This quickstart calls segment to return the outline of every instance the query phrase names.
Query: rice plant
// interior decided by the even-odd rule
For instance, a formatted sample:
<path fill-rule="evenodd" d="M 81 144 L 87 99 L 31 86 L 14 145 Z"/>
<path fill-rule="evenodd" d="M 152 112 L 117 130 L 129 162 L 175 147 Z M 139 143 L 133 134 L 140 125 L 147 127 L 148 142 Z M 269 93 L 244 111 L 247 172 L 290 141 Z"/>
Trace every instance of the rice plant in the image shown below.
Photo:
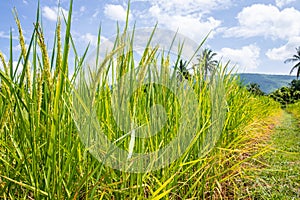
<path fill-rule="evenodd" d="M 266 97 L 254 97 L 240 83 L 237 76 L 227 73 L 227 65 L 218 64 L 218 69 L 208 81 L 200 71 L 195 70 L 192 79 L 178 80 L 176 70 L 171 70 L 170 56 L 167 51 L 159 54 L 157 46 L 151 46 L 151 34 L 141 56 L 137 64 L 131 44 L 134 40 L 134 31 L 129 32 L 127 26 L 117 35 L 111 50 L 103 57 L 97 55 L 93 61 L 96 66 L 88 65 L 85 61 L 90 50 L 88 46 L 82 55 L 78 54 L 71 34 L 72 4 L 71 0 L 68 16 L 57 20 L 53 47 L 46 45 L 40 21 L 40 12 L 38 7 L 32 35 L 27 48 L 23 38 L 21 24 L 15 11 L 15 17 L 19 33 L 19 40 L 22 50 L 19 56 L 12 55 L 12 35 L 10 41 L 10 53 L 8 62 L 0 52 L 3 67 L 0 71 L 1 84 L 0 101 L 0 198 L 6 199 L 167 199 L 238 198 L 239 182 L 243 177 L 244 166 L 259 154 L 260 146 L 256 144 L 256 139 L 261 137 L 271 116 L 276 116 L 280 108 L 276 103 Z M 155 162 L 147 162 L 147 159 L 129 164 L 141 153 L 151 155 Z M 112 141 L 113 145 L 108 145 L 105 152 L 101 152 L 94 141 L 105 142 Z M 178 57 L 173 68 L 180 69 L 181 44 L 174 44 L 178 46 Z M 75 55 L 74 66 L 70 66 L 70 51 Z M 64 38 L 61 38 L 61 26 L 65 26 Z M 101 47 L 99 30 L 97 51 Z M 160 158 L 166 158 L 170 157 L 169 161 L 158 162 Z M 19 60 L 17 66 L 12 66 L 15 59 Z M 159 156 L 154 153 L 165 148 Z M 175 148 L 167 149 L 171 142 Z M 122 153 L 114 155 L 116 148 Z M 106 136 L 99 135 L 100 128 Z M 53 48 L 52 52 L 48 53 L 48 48 Z M 74 74 L 68 73 L 72 67 Z M 152 131 L 158 134 L 151 135 Z"/>

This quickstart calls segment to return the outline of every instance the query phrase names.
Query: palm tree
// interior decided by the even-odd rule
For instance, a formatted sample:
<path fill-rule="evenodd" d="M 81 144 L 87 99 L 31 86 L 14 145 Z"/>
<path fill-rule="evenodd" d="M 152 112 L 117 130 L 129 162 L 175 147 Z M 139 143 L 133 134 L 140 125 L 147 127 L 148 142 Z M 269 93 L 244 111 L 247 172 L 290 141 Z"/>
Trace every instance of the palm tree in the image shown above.
<path fill-rule="evenodd" d="M 198 65 L 202 68 L 204 69 L 204 76 L 206 80 L 208 73 L 208 72 L 213 73 L 215 71 L 217 64 L 218 66 L 218 61 L 213 59 L 217 54 L 210 49 L 209 48 L 205 48 L 198 57 L 197 60 L 199 61 Z"/>
<path fill-rule="evenodd" d="M 297 53 L 291 58 L 289 58 L 284 61 L 284 63 L 293 62 L 297 62 L 296 65 L 293 66 L 290 72 L 290 74 L 297 68 L 298 68 L 297 71 L 297 79 L 299 78 L 300 74 L 300 45 L 297 49 L 296 47 L 296 51 Z"/>
<path fill-rule="evenodd" d="M 188 70 L 186 65 L 187 61 L 184 62 L 184 64 L 182 60 L 180 60 L 179 67 L 178 69 L 177 67 L 177 77 L 180 82 L 182 82 L 183 78 L 187 80 L 188 80 L 192 77 L 191 76 Z"/>

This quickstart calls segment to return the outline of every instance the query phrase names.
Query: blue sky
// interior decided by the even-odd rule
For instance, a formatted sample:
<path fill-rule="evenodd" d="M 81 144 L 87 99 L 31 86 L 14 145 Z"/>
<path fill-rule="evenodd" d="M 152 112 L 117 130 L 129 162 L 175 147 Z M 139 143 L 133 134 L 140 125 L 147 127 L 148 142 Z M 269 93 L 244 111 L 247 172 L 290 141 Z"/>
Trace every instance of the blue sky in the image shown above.
<path fill-rule="evenodd" d="M 176 31 L 190 38 L 198 43 L 211 31 L 212 31 L 204 46 L 214 50 L 225 63 L 229 59 L 232 65 L 236 65 L 239 72 L 278 74 L 289 74 L 292 64 L 284 64 L 284 60 L 296 53 L 295 47 L 300 46 L 300 5 L 299 0 L 131 0 L 130 19 L 130 25 L 136 24 L 138 28 L 153 27 L 157 21 L 160 28 Z M 72 32 L 78 51 L 82 54 L 87 43 L 96 44 L 98 29 L 101 23 L 103 38 L 109 38 L 115 34 L 117 21 L 122 26 L 126 17 L 127 1 L 123 0 L 74 0 Z M 19 51 L 18 34 L 11 9 L 16 8 L 24 31 L 25 39 L 29 42 L 36 16 L 37 0 L 1 0 L 0 5 L 1 9 L 0 18 L 0 49 L 8 58 L 9 40 L 10 29 L 12 30 L 14 51 L 15 55 Z M 52 41 L 56 24 L 58 0 L 40 0 L 41 13 L 45 37 L 48 44 L 48 49 L 52 49 Z M 60 0 L 61 12 L 68 13 L 69 1 Z"/>

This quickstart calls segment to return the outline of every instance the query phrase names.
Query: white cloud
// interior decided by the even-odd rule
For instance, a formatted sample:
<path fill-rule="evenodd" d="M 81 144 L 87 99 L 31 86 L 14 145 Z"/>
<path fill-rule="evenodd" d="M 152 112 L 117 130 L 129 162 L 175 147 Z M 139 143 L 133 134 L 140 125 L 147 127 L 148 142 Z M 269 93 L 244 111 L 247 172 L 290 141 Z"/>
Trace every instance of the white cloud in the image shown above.
<path fill-rule="evenodd" d="M 298 36 L 300 35 L 300 11 L 293 8 L 287 8 L 280 11 L 277 7 L 271 5 L 256 4 L 246 7 L 238 14 L 237 18 L 239 22 L 239 26 L 233 27 L 225 30 L 224 35 L 226 37 L 249 37 L 260 36 L 269 37 L 273 39 L 287 39 L 291 37 Z"/>
<path fill-rule="evenodd" d="M 279 6 L 277 7 L 281 8 L 286 5 L 289 5 L 287 4 L 297 1 L 295 0 L 275 0 L 276 6 Z"/>
<path fill-rule="evenodd" d="M 23 1 L 23 3 L 27 5 L 28 5 L 28 1 L 24 0 Z"/>
<path fill-rule="evenodd" d="M 202 41 L 207 35 L 211 30 L 210 38 L 212 38 L 221 24 L 221 20 L 219 20 L 211 16 L 210 14 L 213 10 L 226 9 L 233 5 L 233 0 L 184 0 L 135 0 L 131 3 L 138 1 L 148 2 L 146 3 L 151 6 L 143 10 L 134 10 L 133 8 L 134 15 L 141 23 L 141 21 L 148 26 L 154 26 L 157 21 L 159 28 L 169 29 L 176 32 L 177 31 L 182 34 L 196 41 L 197 43 Z"/>
<path fill-rule="evenodd" d="M 86 11 L 86 7 L 85 6 L 81 6 L 80 8 L 80 12 L 85 12 Z"/>
<path fill-rule="evenodd" d="M 13 51 L 21 51 L 21 45 L 19 44 L 13 47 Z M 29 45 L 28 47 L 28 44 L 25 44 L 26 49 L 28 49 Z"/>
<path fill-rule="evenodd" d="M 5 32 L 1 31 L 0 32 L 0 38 L 9 39 L 10 39 L 10 35 L 9 34 L 5 34 Z M 12 36 L 13 41 L 14 40 L 18 40 L 18 37 L 16 36 Z"/>
<path fill-rule="evenodd" d="M 158 6 L 164 12 L 170 14 L 172 13 L 178 15 L 187 15 L 195 13 L 208 13 L 216 9 L 222 9 L 230 7 L 232 4 L 232 0 L 184 0 L 186 1 L 180 0 L 150 0 L 152 1 L 148 1 L 153 5 L 151 6 Z"/>
<path fill-rule="evenodd" d="M 13 61 L 13 72 L 17 71 L 16 72 L 16 75 L 17 77 L 21 75 L 24 67 L 23 66 L 22 62 L 19 63 L 19 67 L 18 65 L 18 61 Z"/>
<path fill-rule="evenodd" d="M 95 18 L 99 15 L 99 10 L 96 10 L 94 14 L 93 13 L 92 17 Z"/>
<path fill-rule="evenodd" d="M 53 7 L 51 8 L 47 6 L 44 6 L 42 9 L 43 16 L 47 19 L 51 21 L 56 21 L 57 19 L 58 13 L 62 16 L 62 13 L 66 18 L 68 15 L 68 11 L 62 8 L 59 8 L 59 12 L 58 12 L 58 8 L 57 7 Z"/>
<path fill-rule="evenodd" d="M 106 4 L 104 8 L 104 14 L 109 18 L 113 20 L 120 21 L 126 21 L 127 12 L 125 8 L 120 5 Z M 130 19 L 132 17 L 130 13 L 129 18 Z"/>
<path fill-rule="evenodd" d="M 57 19 L 57 11 L 53 9 L 49 8 L 51 7 L 46 6 L 42 8 L 43 12 L 43 16 L 52 21 L 56 21 Z"/>
<path fill-rule="evenodd" d="M 191 38 L 199 42 L 200 41 L 204 39 L 205 37 L 210 31 L 215 29 L 220 26 L 221 22 L 221 21 L 217 20 L 212 17 L 210 17 L 205 20 L 202 19 L 201 15 L 184 15 L 186 16 L 181 15 L 164 13 L 158 5 L 154 5 L 156 6 L 152 6 L 149 10 L 151 17 L 155 18 L 159 23 L 159 25 L 161 25 L 166 28 L 176 31 L 178 30 L 178 32 Z M 213 36 L 214 32 L 212 32 L 211 37 Z"/>
<path fill-rule="evenodd" d="M 86 43 L 91 43 L 89 44 L 96 46 L 97 44 L 97 40 L 98 42 L 97 36 L 90 33 L 86 33 L 86 34 L 80 36 L 80 39 Z"/>
<path fill-rule="evenodd" d="M 269 59 L 274 60 L 283 61 L 295 54 L 296 52 L 295 48 L 299 46 L 300 46 L 300 37 L 292 37 L 294 38 L 290 38 L 288 42 L 284 45 L 280 47 L 271 49 L 268 50 L 266 54 Z"/>
<path fill-rule="evenodd" d="M 245 46 L 239 49 L 223 48 L 216 54 L 221 58 L 222 58 L 222 61 L 226 61 L 224 62 L 230 61 L 230 63 L 236 65 L 237 68 L 242 71 L 246 71 L 250 72 L 258 68 L 259 64 L 260 48 L 253 44 L 249 44 L 251 45 Z"/>
<path fill-rule="evenodd" d="M 20 61 L 14 60 L 12 65 L 13 69 L 12 71 L 15 72 L 16 70 L 16 76 L 20 76 L 23 71 L 24 65 L 23 67 L 23 62 L 19 62 L 21 63 L 18 62 Z M 9 62 L 9 61 L 6 55 L 3 52 L 4 59 L 6 63 L 6 65 L 9 69 L 8 69 L 10 72 Z M 1 58 L 0 60 L 0 69 L 3 70 L 4 70 L 3 64 Z M 19 63 L 19 65 L 17 64 Z"/>
<path fill-rule="evenodd" d="M 94 35 L 90 33 L 86 33 L 86 34 L 80 36 L 80 40 L 87 44 L 90 43 L 90 45 L 95 47 L 97 44 L 98 40 L 98 36 L 96 35 Z M 101 35 L 100 40 L 102 42 L 104 41 L 108 39 L 103 36 L 102 37 Z"/>
<path fill-rule="evenodd" d="M 16 72 L 16 76 L 20 76 L 23 70 L 23 65 L 20 61 L 18 68 L 18 69 L 17 68 L 18 62 L 19 61 L 13 61 L 13 72 L 15 72 L 16 71 Z M 3 64 L 1 60 L 0 62 L 0 69 L 3 70 L 4 70 Z M 7 67 L 8 65 L 9 64 L 7 60 L 5 59 Z M 4 57 L 6 58 L 5 54 Z M 17 71 L 16 70 L 16 68 L 17 70 Z"/>

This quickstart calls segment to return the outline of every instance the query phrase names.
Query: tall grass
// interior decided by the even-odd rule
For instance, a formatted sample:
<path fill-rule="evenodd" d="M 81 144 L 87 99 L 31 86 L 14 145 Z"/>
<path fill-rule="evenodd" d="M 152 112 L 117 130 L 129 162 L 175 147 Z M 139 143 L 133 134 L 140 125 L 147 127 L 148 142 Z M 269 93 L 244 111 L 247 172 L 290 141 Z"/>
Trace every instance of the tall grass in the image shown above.
<path fill-rule="evenodd" d="M 161 85 L 151 84 L 141 86 L 142 80 L 149 75 L 149 69 L 135 66 L 132 46 L 124 45 L 124 39 L 133 39 L 134 35 L 126 38 L 127 28 L 116 38 L 114 50 L 104 58 L 99 57 L 95 60 L 98 72 L 90 75 L 90 83 L 83 79 L 87 75 L 82 71 L 88 47 L 80 57 L 77 51 L 71 34 L 72 4 L 71 0 L 68 16 L 65 20 L 66 32 L 63 40 L 61 36 L 61 22 L 57 21 L 53 50 L 50 55 L 46 45 L 37 9 L 37 20 L 27 49 L 23 38 L 21 24 L 16 16 L 16 20 L 20 36 L 21 54 L 17 57 L 13 56 L 11 36 L 9 62 L 0 55 L 4 68 L 0 73 L 1 83 L 0 110 L 0 197 L 4 199 L 115 199 L 178 199 L 238 197 L 238 183 L 243 175 L 244 165 L 258 154 L 259 145 L 255 145 L 255 139 L 263 133 L 269 115 L 275 115 L 280 108 L 276 103 L 265 97 L 253 97 L 240 83 L 236 76 L 226 74 L 222 65 L 212 80 L 223 86 L 213 88 L 200 72 L 195 74 L 193 80 L 184 82 L 195 94 L 198 107 L 185 107 L 182 103 L 184 99 L 176 99 L 176 93 Z M 181 156 L 162 168 L 158 168 L 154 171 L 149 170 L 142 173 L 133 173 L 120 170 L 104 165 L 96 159 L 89 141 L 81 138 L 78 129 L 88 128 L 81 123 L 82 118 L 79 112 L 95 114 L 99 127 L 103 130 L 110 141 L 118 140 L 117 146 L 127 152 L 138 153 L 152 152 L 166 146 L 175 138 L 179 130 L 193 130 L 193 137 L 187 136 L 191 141 L 187 148 L 179 152 Z M 129 99 L 129 119 L 133 119 L 138 127 L 150 121 L 151 105 L 162 104 L 166 109 L 165 118 L 166 124 L 157 135 L 145 139 L 136 137 L 134 147 L 130 149 L 131 135 L 125 131 L 131 123 L 124 123 L 122 130 L 118 116 L 115 118 L 111 99 L 113 94 L 107 76 L 109 67 L 115 71 L 114 80 L 122 84 L 122 76 L 127 73 L 139 79 L 128 83 L 135 84 L 137 89 Z M 160 78 L 165 75 L 164 81 L 175 81 L 176 74 L 167 70 L 170 66 L 167 55 L 158 54 L 155 47 L 145 46 L 144 54 L 138 66 L 153 66 L 151 73 Z M 219 104 L 223 105 L 226 99 L 224 123 L 218 125 L 220 121 L 213 106 Z M 73 76 L 69 75 L 70 51 L 75 55 Z M 182 116 L 181 106 L 187 109 L 193 109 L 194 118 L 190 119 L 190 115 Z M 225 96 L 223 100 L 217 100 L 214 91 L 223 91 Z M 204 155 L 204 144 L 217 145 Z M 92 104 L 85 104 L 80 101 L 89 97 Z M 208 137 L 221 132 L 219 140 Z M 181 128 L 179 127 L 184 120 L 189 126 Z M 13 61 L 17 58 L 18 62 L 17 67 L 13 66 Z M 155 117 L 163 114 L 153 112 Z M 100 33 L 97 47 L 100 48 Z M 161 68 L 154 68 L 158 62 Z M 76 80 L 82 85 L 78 86 Z M 21 73 L 16 72 L 21 68 Z M 160 112 L 157 106 L 156 112 Z M 175 68 L 179 67 L 177 62 Z"/>

